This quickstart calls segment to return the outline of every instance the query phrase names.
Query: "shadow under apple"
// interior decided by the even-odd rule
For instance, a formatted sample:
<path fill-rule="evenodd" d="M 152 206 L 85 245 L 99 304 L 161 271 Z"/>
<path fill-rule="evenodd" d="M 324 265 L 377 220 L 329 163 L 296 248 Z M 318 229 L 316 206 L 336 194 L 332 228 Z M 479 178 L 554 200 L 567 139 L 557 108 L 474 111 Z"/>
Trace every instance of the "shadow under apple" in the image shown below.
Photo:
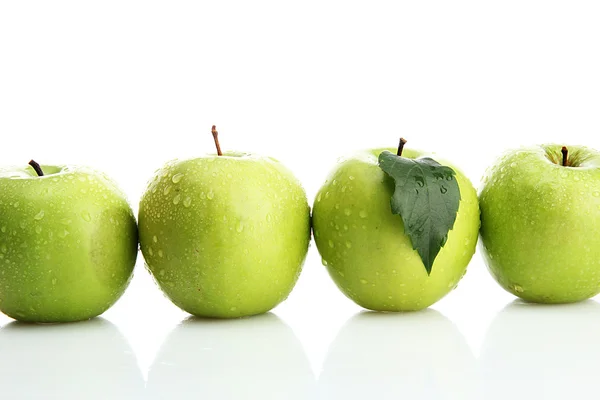
<path fill-rule="evenodd" d="M 427 309 L 419 312 L 396 314 L 361 312 L 350 319 L 341 329 L 329 349 L 319 381 L 320 400 L 382 399 L 472 399 L 475 373 L 475 359 L 463 336 L 449 320 L 435 310 Z"/>
<path fill-rule="evenodd" d="M 483 344 L 479 363 L 480 385 L 480 398 L 492 400 L 513 398 L 555 400 L 592 398 L 597 391 L 598 365 L 600 358 L 600 303 L 590 300 L 581 303 L 561 305 L 543 305 L 527 303 L 516 300 L 498 313 L 487 332 Z"/>
<path fill-rule="evenodd" d="M 11 322 L 0 329 L 0 392 L 3 399 L 59 399 L 63 400 L 124 399 L 132 400 L 144 398 L 144 381 L 135 356 L 127 341 L 113 324 L 101 318 L 96 318 L 85 322 L 46 325 Z"/>
<path fill-rule="evenodd" d="M 314 400 L 316 384 L 314 376 L 301 344 L 291 329 L 274 314 L 268 313 L 250 318 L 227 320 L 203 319 L 188 317 L 171 332 L 162 346 L 149 372 L 147 388 L 147 398 L 152 399 L 259 399 Z"/>

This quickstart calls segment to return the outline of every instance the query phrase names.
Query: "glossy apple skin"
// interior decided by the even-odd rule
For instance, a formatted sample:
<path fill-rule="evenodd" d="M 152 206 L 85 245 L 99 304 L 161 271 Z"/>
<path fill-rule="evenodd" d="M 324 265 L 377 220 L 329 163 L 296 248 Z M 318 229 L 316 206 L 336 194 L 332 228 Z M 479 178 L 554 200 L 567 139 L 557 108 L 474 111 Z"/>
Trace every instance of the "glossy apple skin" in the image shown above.
<path fill-rule="evenodd" d="M 378 167 L 378 156 L 383 150 L 396 151 L 392 149 L 375 149 L 362 152 L 340 161 L 318 193 L 313 208 L 313 225 L 315 240 L 324 264 L 335 283 L 345 295 L 364 308 L 381 311 L 407 311 L 423 309 L 438 301 L 455 287 L 463 275 L 475 250 L 479 226 L 479 211 L 476 193 L 470 181 L 454 167 L 461 195 L 461 199 L 454 227 L 449 233 L 447 241 L 436 258 L 429 277 L 418 254 L 413 248 L 409 237 L 405 234 L 401 216 L 392 214 L 390 202 L 394 189 L 393 180 Z M 402 155 L 409 158 L 420 157 L 423 153 L 406 149 Z M 437 161 L 444 165 L 449 165 L 441 160 Z"/>
<path fill-rule="evenodd" d="M 224 318 L 239 317 L 263 313 L 273 308 L 287 297 L 295 285 L 307 252 L 310 238 L 310 214 L 305 192 L 293 174 L 276 160 L 247 154 L 228 153 L 222 156 L 209 155 L 198 158 L 167 163 L 152 179 L 140 202 L 139 222 L 141 247 L 149 270 L 164 293 L 181 309 L 198 316 Z"/>
<path fill-rule="evenodd" d="M 528 301 L 546 303 L 564 303 L 580 301 L 600 293 L 600 153 L 584 147 L 568 146 L 570 158 L 579 156 L 583 163 L 580 167 L 564 167 L 549 160 L 547 150 L 557 161 L 561 156 L 559 145 L 545 145 L 508 152 L 486 171 L 480 193 L 480 200 L 482 215 L 481 240 L 484 259 L 492 275 L 505 290 Z"/>
<path fill-rule="evenodd" d="M 137 256 L 137 228 L 134 215 L 125 197 L 112 181 L 101 173 L 83 167 L 42 166 L 46 176 L 38 177 L 31 167 L 0 169 L 0 311 L 15 319 L 32 322 L 66 322 L 84 320 L 100 315 L 118 300 L 128 286 Z"/>

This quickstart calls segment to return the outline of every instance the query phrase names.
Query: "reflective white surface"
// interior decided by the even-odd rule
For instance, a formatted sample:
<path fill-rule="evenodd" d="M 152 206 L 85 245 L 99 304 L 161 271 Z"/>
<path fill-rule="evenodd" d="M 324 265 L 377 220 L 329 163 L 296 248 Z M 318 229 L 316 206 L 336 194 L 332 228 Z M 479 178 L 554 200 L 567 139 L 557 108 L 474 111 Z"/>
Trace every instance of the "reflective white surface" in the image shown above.
<path fill-rule="evenodd" d="M 513 398 L 552 400 L 593 398 L 597 392 L 598 364 L 600 357 L 600 304 L 590 300 L 579 304 L 552 306 L 529 304 L 515 300 L 496 316 L 485 337 L 480 359 L 480 398 L 491 400 Z"/>
<path fill-rule="evenodd" d="M 112 323 L 102 318 L 98 318 L 85 322 L 66 324 L 40 325 L 15 322 L 8 323 L 0 328 L 0 392 L 5 399 L 103 399 L 142 399 L 144 394 L 144 380 L 132 350 L 124 337 Z"/>

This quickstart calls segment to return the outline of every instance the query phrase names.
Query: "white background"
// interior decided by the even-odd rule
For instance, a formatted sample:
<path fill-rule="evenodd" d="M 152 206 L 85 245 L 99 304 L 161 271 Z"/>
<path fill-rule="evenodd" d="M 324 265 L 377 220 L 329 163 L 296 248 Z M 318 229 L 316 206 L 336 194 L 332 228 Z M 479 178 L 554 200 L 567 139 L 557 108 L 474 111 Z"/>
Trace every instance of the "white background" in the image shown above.
<path fill-rule="evenodd" d="M 409 146 L 435 152 L 461 166 L 477 188 L 484 170 L 504 149 L 537 143 L 583 144 L 600 149 L 600 5 L 594 1 L 416 1 L 412 2 L 252 1 L 76 1 L 24 2 L 0 0 L 0 158 L 2 165 L 24 164 L 33 158 L 42 163 L 85 164 L 108 172 L 127 193 L 135 210 L 147 180 L 165 161 L 214 151 L 209 126 L 217 124 L 223 149 L 253 151 L 276 157 L 293 170 L 305 186 L 310 202 L 337 158 L 358 149 L 396 145 L 399 136 L 407 137 Z M 365 315 L 330 282 L 313 243 L 296 290 L 272 315 L 228 322 L 189 323 L 177 326 L 186 316 L 161 295 L 139 258 L 134 280 L 123 298 L 99 320 L 66 326 L 5 328 L 10 319 L 0 314 L 0 395 L 6 399 L 27 398 L 134 398 L 361 399 L 368 398 L 460 399 L 583 398 L 583 393 L 596 393 L 597 360 L 600 355 L 600 306 L 594 300 L 573 306 L 537 307 L 517 304 L 491 280 L 478 253 L 459 287 L 427 312 L 399 315 Z"/>

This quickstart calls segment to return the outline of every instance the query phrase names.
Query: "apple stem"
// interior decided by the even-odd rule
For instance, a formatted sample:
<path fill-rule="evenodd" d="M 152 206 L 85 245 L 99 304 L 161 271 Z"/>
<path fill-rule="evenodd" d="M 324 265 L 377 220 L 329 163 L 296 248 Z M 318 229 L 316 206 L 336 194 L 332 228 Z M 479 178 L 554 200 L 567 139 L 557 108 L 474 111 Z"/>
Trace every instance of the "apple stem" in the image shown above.
<path fill-rule="evenodd" d="M 563 146 L 561 150 L 562 154 L 562 166 L 567 166 L 568 164 L 568 150 L 566 146 Z"/>
<path fill-rule="evenodd" d="M 404 145 L 406 144 L 407 140 L 401 137 L 399 141 L 399 144 L 397 152 L 397 156 L 401 156 L 403 151 Z"/>
<path fill-rule="evenodd" d="M 30 160 L 28 164 L 34 169 L 38 176 L 44 176 L 43 170 L 42 170 L 40 165 L 35 161 L 34 160 Z"/>
<path fill-rule="evenodd" d="M 215 125 L 213 125 L 211 130 L 214 140 L 217 151 L 218 156 L 222 156 L 222 154 L 218 138 L 218 132 Z"/>

